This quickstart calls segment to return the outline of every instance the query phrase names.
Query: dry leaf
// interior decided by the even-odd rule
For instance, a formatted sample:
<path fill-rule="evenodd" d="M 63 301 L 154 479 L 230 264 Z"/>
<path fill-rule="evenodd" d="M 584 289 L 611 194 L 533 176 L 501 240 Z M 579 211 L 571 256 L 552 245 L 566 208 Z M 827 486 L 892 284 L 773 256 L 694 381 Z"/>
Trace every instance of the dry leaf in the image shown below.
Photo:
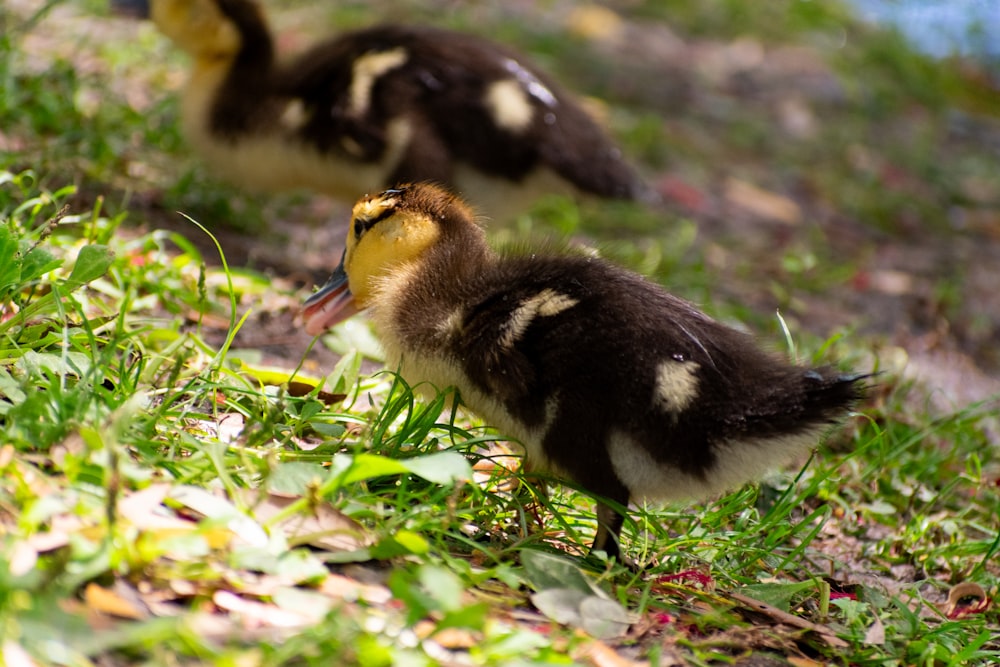
<path fill-rule="evenodd" d="M 41 553 L 45 553 L 65 547 L 69 544 L 69 536 L 66 532 L 60 531 L 52 530 L 48 532 L 37 533 L 29 537 L 27 541 L 36 552 Z"/>
<path fill-rule="evenodd" d="M 265 547 L 268 543 L 268 537 L 263 528 L 250 517 L 243 513 L 219 493 L 217 494 L 199 487 L 187 486 L 174 486 L 169 493 L 170 498 L 184 505 L 190 509 L 208 518 L 225 522 L 225 527 L 248 545 L 256 547 Z"/>
<path fill-rule="evenodd" d="M 895 296 L 901 296 L 915 292 L 914 278 L 912 274 L 903 271 L 886 269 L 872 271 L 866 275 L 865 281 L 869 290 Z"/>
<path fill-rule="evenodd" d="M 638 662 L 630 660 L 620 655 L 603 641 L 596 640 L 587 643 L 575 652 L 573 658 L 579 660 L 585 660 L 595 667 L 648 667 L 649 662 Z"/>
<path fill-rule="evenodd" d="M 243 626 L 251 628 L 255 627 L 294 628 L 305 627 L 313 623 L 313 619 L 306 615 L 281 609 L 274 605 L 253 601 L 246 600 L 228 591 L 218 591 L 213 596 L 213 602 L 220 608 L 239 616 Z"/>
<path fill-rule="evenodd" d="M 515 474 L 521 466 L 522 457 L 513 454 L 508 446 L 504 443 L 494 442 L 485 456 L 477 461 L 473 466 L 473 481 L 481 487 L 490 488 L 496 492 L 505 492 L 512 493 L 517 489 L 519 482 Z"/>
<path fill-rule="evenodd" d="M 308 395 L 315 389 L 315 385 L 312 385 L 307 382 L 293 381 L 289 381 L 285 386 L 289 395 L 295 397 L 300 397 Z M 316 395 L 317 399 L 328 406 L 341 403 L 348 395 L 344 393 L 334 393 L 321 390 Z"/>
<path fill-rule="evenodd" d="M 949 592 L 948 598 L 944 606 L 943 610 L 947 618 L 955 620 L 970 615 L 984 612 L 989 608 L 991 601 L 986 592 L 979 584 L 972 582 L 963 582 L 953 587 Z"/>
<path fill-rule="evenodd" d="M 863 643 L 867 645 L 884 645 L 886 640 L 885 629 L 883 624 L 876 612 L 874 617 L 874 621 L 870 628 L 868 629 L 864 638 Z"/>
<path fill-rule="evenodd" d="M 216 426 L 217 432 L 217 437 L 219 441 L 229 444 L 235 443 L 243 432 L 245 425 L 245 419 L 243 415 L 238 413 L 228 413 L 221 416 L 218 421 Z"/>
<path fill-rule="evenodd" d="M 747 182 L 730 177 L 725 183 L 725 197 L 732 204 L 762 218 L 771 219 L 791 225 L 796 225 L 800 223 L 802 217 L 801 210 L 797 203 L 787 197 L 765 190 Z"/>
<path fill-rule="evenodd" d="M 140 491 L 126 495 L 118 503 L 118 514 L 140 530 L 147 531 L 168 531 L 189 532 L 197 528 L 194 522 L 179 518 L 170 510 L 164 506 L 163 502 L 172 488 L 170 484 L 155 484 Z"/>
<path fill-rule="evenodd" d="M 38 553 L 27 541 L 18 541 L 14 545 L 10 553 L 5 556 L 9 559 L 8 566 L 10 574 L 16 577 L 24 575 L 31 571 L 36 566 Z"/>
<path fill-rule="evenodd" d="M 7 667 L 37 667 L 38 663 L 17 643 L 12 640 L 5 640 L 0 651 L 1 663 Z"/>
<path fill-rule="evenodd" d="M 473 632 L 467 629 L 453 627 L 449 627 L 441 630 L 432 636 L 433 641 L 447 649 L 452 650 L 468 649 L 476 645 L 481 639 L 481 633 Z"/>
<path fill-rule="evenodd" d="M 569 32 L 583 38 L 596 41 L 614 42 L 619 40 L 625 32 L 624 22 L 618 14 L 609 8 L 594 4 L 588 4 L 575 7 L 568 13 L 566 20 L 566 27 Z"/>
<path fill-rule="evenodd" d="M 94 583 L 89 583 L 84 591 L 84 600 L 90 610 L 121 618 L 140 620 L 148 617 L 148 613 L 142 606 L 137 594 L 128 595 L 134 600 L 127 599 L 123 594 L 129 589 L 116 585 L 117 590 L 106 589 Z"/>
<path fill-rule="evenodd" d="M 381 605 L 392 599 L 392 594 L 386 586 L 366 584 L 346 576 L 330 573 L 320 585 L 318 590 L 324 594 L 350 602 L 361 600 L 370 604 Z"/>
<path fill-rule="evenodd" d="M 824 667 L 830 663 L 824 662 L 819 662 L 806 657 L 796 656 L 787 656 L 787 662 L 795 667 Z"/>
<path fill-rule="evenodd" d="M 361 525 L 327 503 L 321 502 L 312 507 L 312 514 L 299 512 L 286 517 L 271 525 L 283 530 L 292 545 L 308 544 L 312 546 L 330 551 L 356 551 L 370 544 L 371 540 Z M 285 494 L 269 493 L 253 506 L 253 514 L 260 523 L 265 524 L 300 498 L 290 497 Z"/>
<path fill-rule="evenodd" d="M 0 449 L 0 468 L 6 468 L 14 459 L 15 450 L 13 446 L 9 444 L 4 444 Z"/>

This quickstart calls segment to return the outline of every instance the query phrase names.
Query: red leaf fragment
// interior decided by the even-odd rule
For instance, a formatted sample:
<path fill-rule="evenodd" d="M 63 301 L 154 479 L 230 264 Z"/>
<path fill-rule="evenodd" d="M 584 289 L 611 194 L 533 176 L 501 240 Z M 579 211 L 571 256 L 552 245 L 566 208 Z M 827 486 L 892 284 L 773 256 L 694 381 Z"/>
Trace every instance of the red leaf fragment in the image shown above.
<path fill-rule="evenodd" d="M 682 583 L 690 585 L 699 585 L 706 590 L 710 590 L 714 588 L 714 580 L 709 574 L 696 570 L 686 570 L 677 573 L 662 575 L 657 579 L 657 583 Z"/>
<path fill-rule="evenodd" d="M 963 582 L 953 587 L 949 592 L 948 599 L 944 606 L 944 613 L 948 619 L 953 620 L 985 612 L 990 606 L 991 600 L 984 589 L 978 584 L 973 582 Z"/>
<path fill-rule="evenodd" d="M 830 600 L 843 599 L 849 599 L 854 601 L 858 601 L 858 597 L 856 593 L 848 592 L 843 592 L 831 591 L 829 596 Z"/>

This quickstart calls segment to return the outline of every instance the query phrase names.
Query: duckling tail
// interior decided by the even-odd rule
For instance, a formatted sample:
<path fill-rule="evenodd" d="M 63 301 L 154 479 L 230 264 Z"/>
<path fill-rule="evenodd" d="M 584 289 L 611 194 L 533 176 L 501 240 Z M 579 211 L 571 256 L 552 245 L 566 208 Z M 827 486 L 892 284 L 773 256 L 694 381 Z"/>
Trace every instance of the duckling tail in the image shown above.
<path fill-rule="evenodd" d="M 873 374 L 859 373 L 837 373 L 831 369 L 822 368 L 805 371 L 805 395 L 804 408 L 807 417 L 819 421 L 835 421 L 839 418 L 857 402 L 864 398 L 870 386 L 862 383 Z"/>

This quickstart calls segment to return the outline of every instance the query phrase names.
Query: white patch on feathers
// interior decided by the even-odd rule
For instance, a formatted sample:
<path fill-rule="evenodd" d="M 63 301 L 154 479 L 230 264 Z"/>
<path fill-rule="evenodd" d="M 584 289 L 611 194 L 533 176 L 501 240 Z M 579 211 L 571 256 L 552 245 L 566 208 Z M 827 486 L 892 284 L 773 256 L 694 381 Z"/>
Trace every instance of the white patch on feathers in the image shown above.
<path fill-rule="evenodd" d="M 452 386 L 459 388 L 463 403 L 486 423 L 500 433 L 513 439 L 524 448 L 526 468 L 538 472 L 550 472 L 558 476 L 568 476 L 551 462 L 545 454 L 541 444 L 558 411 L 558 397 L 550 397 L 546 404 L 546 419 L 544 424 L 533 428 L 512 416 L 504 405 L 491 394 L 478 390 L 457 362 L 427 348 L 415 349 L 399 331 L 396 314 L 406 296 L 406 287 L 419 271 L 416 263 L 395 268 L 391 275 L 380 278 L 375 289 L 379 296 L 373 299 L 368 311 L 373 321 L 386 356 L 386 367 L 394 370 L 398 368 L 405 379 L 412 384 L 427 383 L 440 391 Z M 455 319 L 456 311 L 444 321 Z"/>
<path fill-rule="evenodd" d="M 668 360 L 661 363 L 656 370 L 656 381 L 653 401 L 655 406 L 672 413 L 680 413 L 690 405 L 698 395 L 698 384 L 697 371 L 700 365 L 695 362 L 680 362 L 672 360 Z"/>
<path fill-rule="evenodd" d="M 404 47 L 397 47 L 391 50 L 371 52 L 364 54 L 353 63 L 352 72 L 352 79 L 348 93 L 349 99 L 349 112 L 356 117 L 360 117 L 367 113 L 371 100 L 371 91 L 377 79 L 383 75 L 403 65 L 409 59 Z"/>
<path fill-rule="evenodd" d="M 530 126 L 534 114 L 534 110 L 520 82 L 515 79 L 503 79 L 493 83 L 487 88 L 484 98 L 484 102 L 497 126 L 514 134 L 520 134 Z"/>
<path fill-rule="evenodd" d="M 632 502 L 663 502 L 692 499 L 704 499 L 732 489 L 761 476 L 769 470 L 788 462 L 817 444 L 824 430 L 824 426 L 817 426 L 796 434 L 765 439 L 753 439 L 715 444 L 716 461 L 713 467 L 705 471 L 705 478 L 686 473 L 673 466 L 657 462 L 650 453 L 632 438 L 620 432 L 613 432 L 608 444 L 613 469 L 625 486 L 630 489 Z M 666 449 L 670 443 L 662 443 Z"/>
<path fill-rule="evenodd" d="M 519 340 L 536 316 L 546 317 L 555 315 L 575 306 L 579 301 L 546 287 L 535 296 L 524 300 L 518 308 L 514 310 L 509 319 L 502 328 L 499 343 L 502 348 L 510 348 Z"/>
<path fill-rule="evenodd" d="M 462 323 L 464 316 L 464 309 L 458 308 L 453 311 L 443 320 L 439 324 L 437 328 L 438 333 L 442 335 L 447 341 L 455 336 L 460 335 L 462 331 Z"/>
<path fill-rule="evenodd" d="M 287 130 L 293 132 L 299 130 L 308 120 L 305 109 L 304 104 L 301 99 L 292 99 L 286 106 L 281 116 L 280 121 L 281 125 Z"/>

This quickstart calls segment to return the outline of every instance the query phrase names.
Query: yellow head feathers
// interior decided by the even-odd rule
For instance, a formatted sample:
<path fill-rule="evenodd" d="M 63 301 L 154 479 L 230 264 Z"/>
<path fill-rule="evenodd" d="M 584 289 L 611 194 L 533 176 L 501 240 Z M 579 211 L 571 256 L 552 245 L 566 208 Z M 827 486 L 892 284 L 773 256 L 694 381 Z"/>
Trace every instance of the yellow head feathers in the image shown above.
<path fill-rule="evenodd" d="M 150 17 L 164 35 L 171 39 L 183 50 L 196 59 L 203 60 L 233 56 L 239 51 L 241 44 L 240 34 L 234 22 L 222 13 L 217 3 L 212 0 L 150 0 Z"/>

